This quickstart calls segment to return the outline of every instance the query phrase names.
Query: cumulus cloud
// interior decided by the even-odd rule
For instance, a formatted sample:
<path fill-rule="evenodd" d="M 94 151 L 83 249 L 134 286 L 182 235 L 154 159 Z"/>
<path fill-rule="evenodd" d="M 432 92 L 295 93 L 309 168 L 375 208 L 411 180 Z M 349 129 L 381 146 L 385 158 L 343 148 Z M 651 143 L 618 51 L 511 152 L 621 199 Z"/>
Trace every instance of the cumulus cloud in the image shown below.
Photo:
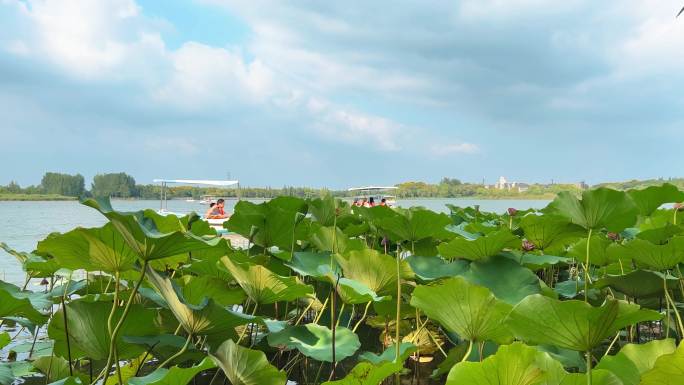
<path fill-rule="evenodd" d="M 463 154 L 474 154 L 480 152 L 480 148 L 476 144 L 465 142 L 461 142 L 459 143 L 437 144 L 432 147 L 433 154 L 440 155 Z"/>

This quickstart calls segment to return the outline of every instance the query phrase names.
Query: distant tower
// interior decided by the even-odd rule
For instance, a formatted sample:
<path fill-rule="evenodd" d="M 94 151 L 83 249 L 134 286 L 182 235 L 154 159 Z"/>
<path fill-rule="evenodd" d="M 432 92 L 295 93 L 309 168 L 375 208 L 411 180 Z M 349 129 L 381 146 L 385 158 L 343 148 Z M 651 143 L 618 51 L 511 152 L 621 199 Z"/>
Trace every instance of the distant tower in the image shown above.
<path fill-rule="evenodd" d="M 497 186 L 498 189 L 502 189 L 506 188 L 507 184 L 507 181 L 505 177 L 504 176 L 500 176 Z"/>

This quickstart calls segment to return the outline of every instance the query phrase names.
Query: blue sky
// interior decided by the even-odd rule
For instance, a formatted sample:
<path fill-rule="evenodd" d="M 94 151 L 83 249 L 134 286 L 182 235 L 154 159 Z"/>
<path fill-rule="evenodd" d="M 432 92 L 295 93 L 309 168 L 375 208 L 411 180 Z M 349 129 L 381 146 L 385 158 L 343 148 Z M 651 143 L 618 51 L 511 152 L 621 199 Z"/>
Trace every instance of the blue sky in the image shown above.
<path fill-rule="evenodd" d="M 673 18 L 682 5 L 680 0 L 571 0 L 562 2 L 538 0 L 482 0 L 411 2 L 234 1 L 230 0 L 170 1 L 100 0 L 0 0 L 0 183 L 37 184 L 45 171 L 80 173 L 90 179 L 95 173 L 126 171 L 143 184 L 156 177 L 224 178 L 228 172 L 246 185 L 299 185 L 341 187 L 370 183 L 385 184 L 413 180 L 435 182 L 444 176 L 492 183 L 502 174 L 513 180 L 533 182 L 585 180 L 590 183 L 637 178 L 683 176 L 684 89 L 684 19 Z"/>

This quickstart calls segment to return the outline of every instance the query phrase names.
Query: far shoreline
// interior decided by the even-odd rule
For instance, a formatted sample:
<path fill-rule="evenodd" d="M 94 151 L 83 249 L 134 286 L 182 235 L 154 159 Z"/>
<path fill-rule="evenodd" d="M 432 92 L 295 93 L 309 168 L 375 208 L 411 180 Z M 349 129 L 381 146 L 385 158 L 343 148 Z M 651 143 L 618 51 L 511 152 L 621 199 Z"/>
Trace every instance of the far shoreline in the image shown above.
<path fill-rule="evenodd" d="M 448 199 L 459 200 L 489 200 L 493 201 L 502 200 L 517 200 L 521 201 L 538 200 L 554 200 L 555 194 L 551 195 L 531 196 L 473 196 L 451 197 L 409 197 L 399 198 L 396 200 L 423 200 L 427 201 L 432 200 Z M 0 194 L 0 202 L 47 202 L 70 201 L 78 201 L 78 197 L 72 197 L 56 195 L 32 194 Z M 124 198 L 120 198 L 112 197 L 111 201 L 155 201 L 158 199 Z M 274 198 L 262 197 L 243 197 L 244 200 L 267 200 Z M 338 197 L 344 200 L 352 200 L 352 197 Z M 177 198 L 172 200 L 182 201 L 186 198 Z"/>

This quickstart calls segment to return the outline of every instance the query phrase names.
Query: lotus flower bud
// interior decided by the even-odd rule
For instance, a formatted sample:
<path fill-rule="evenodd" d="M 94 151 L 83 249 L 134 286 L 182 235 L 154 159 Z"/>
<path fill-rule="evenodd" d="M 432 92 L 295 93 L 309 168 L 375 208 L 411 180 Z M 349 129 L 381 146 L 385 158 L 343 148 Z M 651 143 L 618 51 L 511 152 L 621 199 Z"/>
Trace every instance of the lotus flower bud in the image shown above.
<path fill-rule="evenodd" d="M 514 216 L 516 215 L 518 210 L 514 208 L 508 208 L 508 213 L 510 216 Z"/>
<path fill-rule="evenodd" d="M 608 238 L 614 241 L 619 241 L 620 239 L 620 235 L 618 233 L 612 232 L 608 232 L 607 235 Z"/>
<path fill-rule="evenodd" d="M 523 240 L 522 245 L 522 249 L 527 252 L 532 251 L 536 248 L 535 244 L 527 240 Z"/>
<path fill-rule="evenodd" d="M 684 208 L 684 203 L 678 202 L 679 203 L 674 203 L 673 208 L 676 210 L 682 210 L 680 209 Z"/>
<path fill-rule="evenodd" d="M 45 286 L 49 285 L 49 281 L 45 278 L 44 277 L 40 283 L 41 286 Z"/>

